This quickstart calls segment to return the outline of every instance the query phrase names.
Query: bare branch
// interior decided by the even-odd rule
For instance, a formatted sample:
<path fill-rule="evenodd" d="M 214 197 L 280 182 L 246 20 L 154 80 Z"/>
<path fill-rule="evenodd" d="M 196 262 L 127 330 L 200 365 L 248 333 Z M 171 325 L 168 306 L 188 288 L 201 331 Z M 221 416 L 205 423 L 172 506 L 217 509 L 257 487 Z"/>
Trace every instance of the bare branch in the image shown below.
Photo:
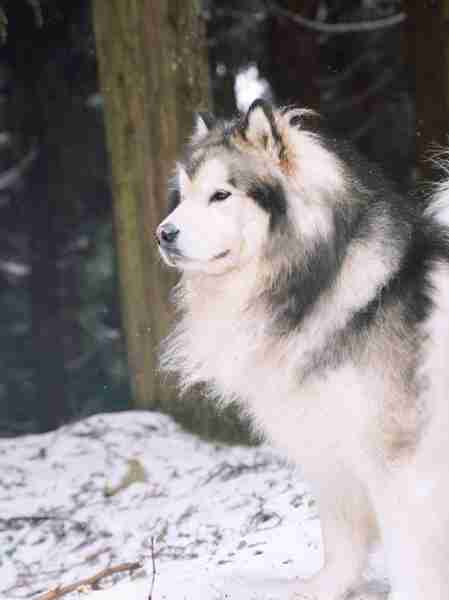
<path fill-rule="evenodd" d="M 350 22 L 328 23 L 304 17 L 294 12 L 276 5 L 269 3 L 266 11 L 261 11 L 253 12 L 241 10 L 223 9 L 214 10 L 213 16 L 223 17 L 226 16 L 238 20 L 246 19 L 242 25 L 246 28 L 250 27 L 248 19 L 254 20 L 255 24 L 261 23 L 270 15 L 277 15 L 291 20 L 303 27 L 320 33 L 335 34 L 337 35 L 360 32 L 375 31 L 396 26 L 404 22 L 407 18 L 406 12 L 401 12 L 385 17 L 368 20 Z M 208 13 L 203 13 L 203 17 L 208 21 L 213 17 Z"/>
<path fill-rule="evenodd" d="M 132 572 L 142 567 L 141 562 L 133 562 L 131 563 L 125 563 L 104 569 L 95 575 L 66 586 L 59 586 L 35 599 L 36 600 L 56 600 L 67 594 L 75 591 L 84 586 L 95 586 L 103 579 L 114 574 L 125 572 Z"/>
<path fill-rule="evenodd" d="M 148 600 L 152 600 L 153 598 L 153 594 L 155 582 L 156 574 L 155 554 L 154 547 L 154 537 L 152 537 L 151 540 L 151 548 L 152 570 L 152 576 L 150 592 L 148 598 Z"/>
<path fill-rule="evenodd" d="M 48 515 L 23 515 L 19 516 L 11 517 L 6 518 L 0 517 L 0 527 L 3 527 L 5 531 L 10 528 L 14 527 L 17 524 L 28 523 L 34 525 L 39 524 L 43 522 L 50 521 L 66 522 L 70 523 L 74 525 L 78 528 L 83 530 L 87 528 L 87 524 L 79 521 L 74 520 L 70 518 Z"/>
<path fill-rule="evenodd" d="M 351 109 L 356 105 L 361 104 L 371 97 L 383 90 L 387 86 L 395 79 L 397 72 L 394 67 L 387 69 L 369 86 L 359 94 L 352 94 L 349 98 L 341 100 L 340 102 L 335 102 L 328 106 L 328 111 L 334 113 L 335 113 Z"/>
<path fill-rule="evenodd" d="M 40 28 L 43 27 L 44 21 L 42 12 L 42 8 L 40 4 L 40 0 L 28 0 L 28 3 L 32 9 L 34 13 L 36 25 Z"/>
<path fill-rule="evenodd" d="M 358 21 L 352 22 L 327 23 L 304 17 L 289 10 L 277 6 L 271 5 L 270 10 L 273 14 L 277 14 L 294 21 L 303 27 L 317 32 L 338 35 L 350 33 L 357 33 L 362 32 L 375 31 L 396 26 L 402 23 L 406 20 L 407 16 L 405 12 L 400 12 L 390 16 L 371 20 Z"/>
<path fill-rule="evenodd" d="M 0 41 L 3 45 L 6 41 L 7 37 L 8 22 L 8 18 L 5 12 L 4 8 L 0 7 Z"/>
<path fill-rule="evenodd" d="M 33 147 L 23 159 L 16 165 L 5 171 L 0 174 L 0 191 L 6 190 L 14 186 L 21 178 L 30 165 L 34 162 L 38 155 L 38 151 L 36 147 Z"/>
<path fill-rule="evenodd" d="M 353 77 L 355 73 L 368 65 L 374 65 L 379 53 L 377 49 L 368 48 L 368 50 L 363 53 L 341 71 L 338 71 L 329 75 L 325 75 L 317 78 L 317 84 L 321 87 L 326 87 L 335 86 L 348 81 Z"/>

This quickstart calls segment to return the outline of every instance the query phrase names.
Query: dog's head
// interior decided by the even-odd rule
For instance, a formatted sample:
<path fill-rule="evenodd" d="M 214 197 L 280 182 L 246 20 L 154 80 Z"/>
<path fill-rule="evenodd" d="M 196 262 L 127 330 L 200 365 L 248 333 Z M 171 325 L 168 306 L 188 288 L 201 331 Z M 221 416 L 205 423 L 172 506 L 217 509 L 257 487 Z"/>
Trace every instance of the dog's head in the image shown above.
<path fill-rule="evenodd" d="M 256 100 L 243 117 L 231 122 L 215 122 L 206 116 L 198 116 L 195 132 L 187 149 L 185 160 L 179 163 L 171 192 L 171 212 L 159 226 L 156 233 L 161 255 L 167 264 L 185 271 L 197 271 L 209 274 L 220 274 L 242 267 L 262 255 L 271 233 L 286 227 L 287 219 L 295 223 L 299 231 L 313 237 L 321 226 L 327 227 L 328 220 L 318 215 L 315 223 L 315 212 L 326 210 L 320 189 L 334 189 L 341 184 L 339 168 L 333 157 L 322 148 L 318 137 L 301 128 L 301 121 L 313 115 L 309 110 L 274 110 L 264 101 Z M 300 214 L 302 203 L 309 214 Z M 291 198 L 295 198 L 295 207 L 291 207 Z"/>

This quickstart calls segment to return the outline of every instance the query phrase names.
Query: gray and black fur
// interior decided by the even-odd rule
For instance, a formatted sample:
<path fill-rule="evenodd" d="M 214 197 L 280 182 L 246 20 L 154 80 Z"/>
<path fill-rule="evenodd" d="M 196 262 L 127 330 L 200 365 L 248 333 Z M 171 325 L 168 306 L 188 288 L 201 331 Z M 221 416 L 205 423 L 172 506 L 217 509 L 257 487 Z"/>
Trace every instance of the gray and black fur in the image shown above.
<path fill-rule="evenodd" d="M 343 200 L 337 203 L 330 200 L 329 204 L 334 206 L 332 214 L 333 226 L 333 239 L 317 240 L 313 247 L 278 273 L 262 293 L 263 300 L 276 317 L 276 335 L 283 335 L 300 328 L 319 300 L 335 283 L 349 247 L 355 242 L 368 244 L 378 225 L 380 213 L 385 224 L 384 243 L 401 251 L 401 259 L 366 305 L 354 312 L 350 321 L 318 352 L 314 353 L 306 372 L 337 365 L 351 354 L 354 348 L 358 350 L 369 329 L 384 321 L 390 308 L 399 306 L 404 326 L 413 329 L 427 318 L 432 305 L 428 274 L 437 261 L 449 261 L 449 236 L 448 229 L 426 214 L 426 203 L 415 196 L 402 196 L 376 166 L 364 159 L 351 144 L 332 136 L 323 118 L 314 113 L 292 117 L 290 124 L 316 136 L 327 151 L 337 156 L 344 169 L 347 184 Z M 289 225 L 288 195 L 279 179 L 261 179 L 248 173 L 246 165 L 240 171 L 236 167 L 232 183 L 241 188 L 270 216 L 270 229 L 273 240 L 270 253 L 290 251 L 295 256 L 295 247 L 302 244 Z M 284 150 L 270 105 L 257 99 L 247 113 L 232 121 L 215 120 L 210 114 L 202 115 L 209 130 L 207 137 L 200 142 L 189 145 L 184 156 L 183 164 L 189 176 L 193 177 L 204 161 L 223 149 L 234 155 L 238 164 L 241 160 L 240 151 L 233 141 L 236 134 L 245 138 L 249 115 L 256 108 L 262 108 L 270 125 L 272 136 L 278 146 L 281 161 Z M 170 195 L 170 212 L 179 204 L 179 192 L 175 186 Z"/>

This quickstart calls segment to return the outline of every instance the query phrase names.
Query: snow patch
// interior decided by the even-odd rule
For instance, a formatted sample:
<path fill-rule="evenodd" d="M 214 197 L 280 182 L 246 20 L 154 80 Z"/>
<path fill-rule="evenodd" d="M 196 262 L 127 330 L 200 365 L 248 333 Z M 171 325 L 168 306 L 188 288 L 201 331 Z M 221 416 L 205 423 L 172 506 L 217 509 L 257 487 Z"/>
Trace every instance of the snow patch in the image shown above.
<path fill-rule="evenodd" d="M 151 591 L 153 600 L 283 600 L 291 598 L 299 576 L 307 576 L 318 569 L 322 560 L 320 529 L 315 503 L 300 474 L 268 447 L 234 447 L 204 442 L 181 430 L 169 417 L 156 413 L 138 411 L 95 416 L 50 433 L 0 440 L 0 597 L 4 600 L 26 598 L 91 577 L 107 567 L 140 561 L 142 569 L 112 575 L 100 581 L 96 591 L 89 588 L 63 596 L 68 600 L 148 600 Z"/>
<path fill-rule="evenodd" d="M 282 598 L 297 576 L 310 574 L 319 567 L 321 559 L 320 528 L 314 501 L 298 473 L 269 448 L 230 447 L 203 442 L 184 432 L 169 418 L 158 413 L 131 412 L 96 416 L 50 433 L 0 440 L 0 548 L 0 596 L 6 600 L 43 593 L 59 585 L 66 585 L 94 575 L 106 567 L 130 561 L 142 561 L 144 568 L 131 576 L 127 573 L 113 576 L 101 582 L 102 592 L 91 592 L 93 600 L 112 600 L 120 598 L 146 600 L 150 590 L 154 563 L 156 567 L 153 600 L 184 598 L 188 599 L 243 598 L 271 599 Z M 64 598 L 80 598 L 75 591 Z"/>

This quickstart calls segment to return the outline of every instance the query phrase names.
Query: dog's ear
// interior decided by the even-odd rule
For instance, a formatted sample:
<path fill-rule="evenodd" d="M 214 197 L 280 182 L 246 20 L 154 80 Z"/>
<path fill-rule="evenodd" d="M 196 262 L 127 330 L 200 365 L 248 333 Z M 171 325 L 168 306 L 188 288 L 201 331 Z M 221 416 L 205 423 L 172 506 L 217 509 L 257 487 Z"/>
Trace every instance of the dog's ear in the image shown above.
<path fill-rule="evenodd" d="M 282 140 L 276 125 L 274 114 L 271 105 L 262 99 L 257 99 L 251 105 L 243 120 L 241 131 L 243 138 L 251 144 L 256 147 L 264 150 L 279 157 L 282 149 Z"/>
<path fill-rule="evenodd" d="M 214 124 L 215 120 L 212 114 L 208 112 L 201 112 L 196 114 L 195 121 L 195 125 L 191 140 L 192 143 L 197 143 L 201 141 L 207 134 Z"/>
<path fill-rule="evenodd" d="M 178 163 L 177 168 L 177 178 L 179 190 L 185 192 L 190 189 L 190 188 L 192 184 L 191 180 L 187 172 L 182 164 Z"/>

